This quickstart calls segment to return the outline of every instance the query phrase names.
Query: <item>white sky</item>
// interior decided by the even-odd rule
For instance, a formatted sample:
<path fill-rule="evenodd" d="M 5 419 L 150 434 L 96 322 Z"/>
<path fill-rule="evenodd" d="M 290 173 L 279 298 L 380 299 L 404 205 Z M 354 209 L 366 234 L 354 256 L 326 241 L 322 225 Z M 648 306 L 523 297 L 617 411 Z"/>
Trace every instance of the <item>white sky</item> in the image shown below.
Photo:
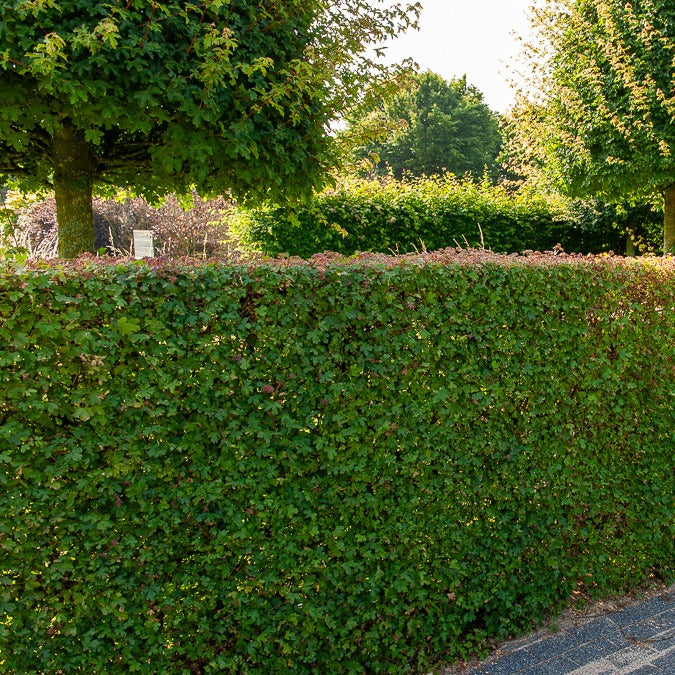
<path fill-rule="evenodd" d="M 509 83 L 514 73 L 506 66 L 513 62 L 519 51 L 518 44 L 512 32 L 526 37 L 529 27 L 526 13 L 533 0 L 420 0 L 423 7 L 420 19 L 420 30 L 409 32 L 387 46 L 387 61 L 396 62 L 410 56 L 417 62 L 421 70 L 431 70 L 448 80 L 466 74 L 468 83 L 477 87 L 484 95 L 486 103 L 497 112 L 506 112 L 513 102 L 514 93 Z"/>

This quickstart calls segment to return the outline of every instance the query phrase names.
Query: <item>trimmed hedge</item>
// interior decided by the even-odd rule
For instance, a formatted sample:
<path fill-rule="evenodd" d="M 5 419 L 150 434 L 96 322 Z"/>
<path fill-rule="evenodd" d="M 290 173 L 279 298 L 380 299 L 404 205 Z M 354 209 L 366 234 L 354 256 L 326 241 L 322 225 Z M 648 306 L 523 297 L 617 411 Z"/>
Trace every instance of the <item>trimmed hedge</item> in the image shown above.
<path fill-rule="evenodd" d="M 317 195 L 312 204 L 291 215 L 286 208 L 274 207 L 240 214 L 234 228 L 244 247 L 270 255 L 285 253 L 306 258 L 326 250 L 350 255 L 358 251 L 395 252 L 429 251 L 458 246 L 469 248 L 485 247 L 493 251 L 506 253 L 553 250 L 559 243 L 565 251 L 578 253 L 625 252 L 627 231 L 631 231 L 643 250 L 658 250 L 662 236 L 663 214 L 646 207 L 621 208 L 596 201 L 572 200 L 523 188 L 514 192 L 505 187 L 461 181 L 448 176 L 415 180 L 411 182 L 351 180 Z"/>
<path fill-rule="evenodd" d="M 611 258 L 505 257 L 449 252 L 412 257 L 319 258 L 255 266 L 80 262 L 70 267 L 6 267 L 0 275 L 0 664 L 2 672 L 77 673 L 415 672 L 473 651 L 489 637 L 502 637 L 527 628 L 581 587 L 593 595 L 620 591 L 655 576 L 674 578 L 675 266 L 673 260 L 623 261 Z"/>

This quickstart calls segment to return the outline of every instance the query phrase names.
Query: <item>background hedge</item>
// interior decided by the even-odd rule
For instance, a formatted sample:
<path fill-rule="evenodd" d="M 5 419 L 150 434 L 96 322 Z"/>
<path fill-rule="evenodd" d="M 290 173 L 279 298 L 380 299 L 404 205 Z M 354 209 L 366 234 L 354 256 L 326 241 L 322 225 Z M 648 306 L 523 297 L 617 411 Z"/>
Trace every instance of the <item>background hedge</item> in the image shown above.
<path fill-rule="evenodd" d="M 415 257 L 323 258 L 245 268 L 216 265 L 81 262 L 70 267 L 5 268 L 0 277 L 0 664 L 2 672 L 61 673 L 427 672 L 431 664 L 467 654 L 487 638 L 516 633 L 562 603 L 575 588 L 593 594 L 616 592 L 655 576 L 673 580 L 674 551 L 675 264 L 671 261 L 495 256 L 448 252 Z"/>
<path fill-rule="evenodd" d="M 326 250 L 349 255 L 358 251 L 391 252 L 429 251 L 458 246 L 469 248 L 484 247 L 496 252 L 547 251 L 560 244 L 565 251 L 581 253 L 625 252 L 628 230 L 643 250 L 658 250 L 662 238 L 663 212 L 649 206 L 617 207 L 594 200 L 582 201 L 544 194 L 528 188 L 509 190 L 505 185 L 495 186 L 456 180 L 452 176 L 399 182 L 392 180 L 383 181 L 349 180 L 316 196 L 312 204 L 292 214 L 285 208 L 272 208 L 243 213 L 234 227 L 244 247 L 271 255 L 285 253 L 306 258 Z"/>

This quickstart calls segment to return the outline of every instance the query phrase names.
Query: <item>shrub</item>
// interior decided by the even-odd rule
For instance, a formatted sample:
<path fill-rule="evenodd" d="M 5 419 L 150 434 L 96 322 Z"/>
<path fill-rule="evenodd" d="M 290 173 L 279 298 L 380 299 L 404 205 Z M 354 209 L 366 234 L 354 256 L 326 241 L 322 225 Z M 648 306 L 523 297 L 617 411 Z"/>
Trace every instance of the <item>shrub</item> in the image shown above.
<path fill-rule="evenodd" d="M 450 252 L 408 257 L 321 258 L 246 266 L 81 261 L 71 266 L 8 267 L 0 275 L 0 548 L 0 658 L 4 672 L 206 673 L 289 672 L 425 672 L 437 660 L 466 655 L 484 641 L 527 628 L 581 586 L 592 594 L 614 593 L 656 575 L 672 580 L 675 534 L 672 508 L 675 350 L 675 264 L 672 259 L 632 261 L 607 258 L 509 257 Z"/>
<path fill-rule="evenodd" d="M 190 203 L 183 203 L 172 195 L 168 196 L 160 206 L 154 207 L 141 198 L 127 199 L 122 201 L 94 199 L 94 244 L 96 249 L 107 249 L 108 253 L 115 255 L 130 255 L 132 251 L 132 229 L 147 229 L 152 230 L 156 255 L 173 257 L 194 256 L 207 258 L 227 255 L 237 248 L 229 232 L 229 221 L 234 209 L 234 204 L 223 197 L 204 200 L 194 193 Z M 18 209 L 16 223 L 12 233 L 14 244 L 25 248 L 33 259 L 49 259 L 57 257 L 58 236 L 55 201 L 52 195 L 40 200 L 30 199 L 28 203 Z"/>
<path fill-rule="evenodd" d="M 318 195 L 310 206 L 292 213 L 282 208 L 269 208 L 242 214 L 235 228 L 244 246 L 271 255 L 282 253 L 307 257 L 322 251 L 333 251 L 348 255 L 358 251 L 391 252 L 408 252 L 421 249 L 434 250 L 457 246 L 469 248 L 483 246 L 496 252 L 519 252 L 527 250 L 552 250 L 559 243 L 567 251 L 593 253 L 625 250 L 628 225 L 641 238 L 642 248 L 648 248 L 652 235 L 645 228 L 663 217 L 646 209 L 619 209 L 593 201 L 583 202 L 535 192 L 527 187 L 514 191 L 503 185 L 477 184 L 447 176 L 400 182 L 389 179 L 384 181 L 351 180 Z"/>

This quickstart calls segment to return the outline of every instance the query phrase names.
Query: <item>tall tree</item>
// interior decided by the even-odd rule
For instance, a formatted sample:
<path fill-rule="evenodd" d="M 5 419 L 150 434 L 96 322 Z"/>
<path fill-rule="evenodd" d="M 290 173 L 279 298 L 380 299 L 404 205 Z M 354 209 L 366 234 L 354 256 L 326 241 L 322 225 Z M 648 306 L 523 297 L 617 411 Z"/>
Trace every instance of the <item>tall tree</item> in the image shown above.
<path fill-rule="evenodd" d="M 377 167 L 381 174 L 390 168 L 398 179 L 406 172 L 418 176 L 449 172 L 458 175 L 469 173 L 481 176 L 487 167 L 490 172 L 496 171 L 496 159 L 501 145 L 498 118 L 483 101 L 482 93 L 476 88 L 467 84 L 466 77 L 447 81 L 431 71 L 412 76 L 407 87 L 395 93 L 390 99 L 382 98 L 371 108 L 352 121 L 352 127 L 376 126 L 388 133 L 382 138 L 364 143 L 358 151 L 361 156 L 373 155 L 377 157 Z"/>
<path fill-rule="evenodd" d="M 664 252 L 675 251 L 675 97 L 673 89 L 675 78 L 675 4 L 670 0 L 550 0 L 535 15 L 535 26 L 543 40 L 531 54 L 543 65 L 539 71 L 540 100 L 517 107 L 511 136 L 517 157 L 540 167 L 566 192 L 579 196 L 595 196 L 619 203 L 660 193 L 664 202 Z"/>
<path fill-rule="evenodd" d="M 18 0 L 0 4 L 0 175 L 23 180 L 27 185 L 48 184 L 56 192 L 60 255 L 68 258 L 93 248 L 92 193 L 114 188 L 128 188 L 151 199 L 171 191 L 185 192 L 194 186 L 203 194 L 230 192 L 243 202 L 305 195 L 322 179 L 333 156 L 331 122 L 357 99 L 365 82 L 395 73 L 398 67 L 388 70 L 369 57 L 369 48 L 415 23 L 420 6 L 351 0 L 219 0 Z"/>

